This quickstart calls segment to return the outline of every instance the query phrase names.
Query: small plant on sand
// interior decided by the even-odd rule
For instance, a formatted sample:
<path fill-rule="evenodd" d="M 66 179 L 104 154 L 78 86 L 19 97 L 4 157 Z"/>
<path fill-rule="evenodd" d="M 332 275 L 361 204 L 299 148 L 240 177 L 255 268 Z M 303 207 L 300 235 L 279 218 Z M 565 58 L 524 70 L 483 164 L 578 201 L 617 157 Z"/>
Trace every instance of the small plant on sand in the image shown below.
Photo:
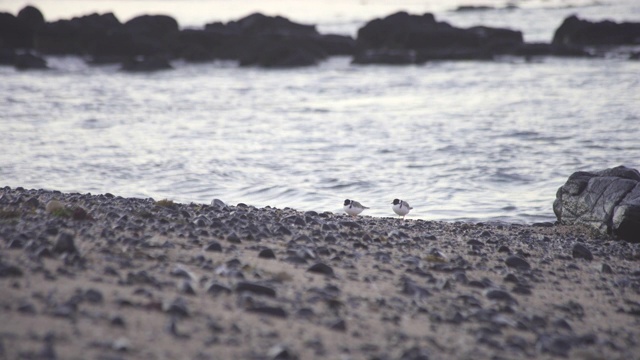
<path fill-rule="evenodd" d="M 51 215 L 58 217 L 69 218 L 72 216 L 73 212 L 70 210 L 66 208 L 62 207 L 63 208 L 57 208 L 50 211 Z"/>
<path fill-rule="evenodd" d="M 20 213 L 18 211 L 12 210 L 8 210 L 0 209 L 0 219 L 8 219 L 15 218 L 19 217 Z"/>
<path fill-rule="evenodd" d="M 155 205 L 158 206 L 162 207 L 171 208 L 175 206 L 175 204 L 172 200 L 166 199 L 161 199 L 163 200 L 156 201 Z"/>
<path fill-rule="evenodd" d="M 144 210 L 140 210 L 142 211 L 135 211 L 134 214 L 135 215 L 142 218 L 147 219 L 153 218 L 153 214 L 151 212 Z"/>

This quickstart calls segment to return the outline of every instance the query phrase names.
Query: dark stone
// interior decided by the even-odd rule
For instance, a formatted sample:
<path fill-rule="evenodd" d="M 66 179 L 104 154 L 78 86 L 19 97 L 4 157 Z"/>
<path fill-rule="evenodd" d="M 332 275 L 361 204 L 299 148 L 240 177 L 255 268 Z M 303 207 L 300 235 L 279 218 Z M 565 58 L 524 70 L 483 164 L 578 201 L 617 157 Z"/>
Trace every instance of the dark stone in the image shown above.
<path fill-rule="evenodd" d="M 58 236 L 54 246 L 53 251 L 57 253 L 76 253 L 77 249 L 74 242 L 74 238 L 72 234 L 65 232 L 61 232 Z"/>
<path fill-rule="evenodd" d="M 329 266 L 323 263 L 316 263 L 307 269 L 308 272 L 311 272 L 323 274 L 328 276 L 332 276 L 335 274 L 334 273 L 333 269 Z"/>
<path fill-rule="evenodd" d="M 557 319 L 552 322 L 553 327 L 557 329 L 560 329 L 569 331 L 573 331 L 572 327 L 566 319 Z"/>
<path fill-rule="evenodd" d="M 119 315 L 114 315 L 116 316 L 112 316 L 110 320 L 110 324 L 113 326 L 122 327 L 126 327 L 126 323 L 123 317 Z"/>
<path fill-rule="evenodd" d="M 361 225 L 356 222 L 352 221 L 342 221 L 338 224 L 341 226 L 346 227 L 353 229 L 360 229 L 361 227 Z"/>
<path fill-rule="evenodd" d="M 572 255 L 574 259 L 578 259 L 579 258 L 584 259 L 589 261 L 593 260 L 593 256 L 590 250 L 585 246 L 579 243 L 577 243 L 573 246 L 572 251 Z"/>
<path fill-rule="evenodd" d="M 614 168 L 592 172 L 577 172 L 571 175 L 565 184 L 558 189 L 553 206 L 554 212 L 560 224 L 587 224 L 604 234 L 612 233 L 618 237 L 633 242 L 640 242 L 640 174 L 637 170 L 621 166 Z"/>
<path fill-rule="evenodd" d="M 477 246 L 483 246 L 486 244 L 478 240 L 472 239 L 468 241 L 467 242 L 468 245 Z"/>
<path fill-rule="evenodd" d="M 300 256 L 296 254 L 295 254 L 285 258 L 284 261 L 287 262 L 295 264 L 307 264 L 308 262 L 305 258 Z"/>
<path fill-rule="evenodd" d="M 556 305 L 556 308 L 576 318 L 581 319 L 584 317 L 585 313 L 584 307 L 579 303 L 575 301 L 571 300 L 567 302 L 559 305 Z"/>
<path fill-rule="evenodd" d="M 537 347 L 544 353 L 549 353 L 553 355 L 558 356 L 567 357 L 572 347 L 573 340 L 570 336 L 562 335 L 557 335 L 541 334 L 537 340 Z"/>
<path fill-rule="evenodd" d="M 233 232 L 229 234 L 228 234 L 226 238 L 227 241 L 234 244 L 239 244 L 242 242 L 238 235 L 235 235 L 237 234 Z"/>
<path fill-rule="evenodd" d="M 85 291 L 84 295 L 84 299 L 90 303 L 99 304 L 103 302 L 103 297 L 102 293 L 98 290 L 94 289 L 89 289 Z"/>
<path fill-rule="evenodd" d="M 190 338 L 190 335 L 179 331 L 178 326 L 178 320 L 176 317 L 172 317 L 168 320 L 165 330 L 170 334 L 175 337 L 179 339 L 186 339 Z"/>
<path fill-rule="evenodd" d="M 233 291 L 228 287 L 217 283 L 213 283 L 209 285 L 206 292 L 215 296 L 222 294 L 229 294 Z"/>
<path fill-rule="evenodd" d="M 294 360 L 298 358 L 289 348 L 283 345 L 275 345 L 269 349 L 268 354 L 268 359 L 275 360 Z"/>
<path fill-rule="evenodd" d="M 333 330 L 338 331 L 345 332 L 347 329 L 346 323 L 343 319 L 339 319 L 335 321 L 331 323 L 330 323 L 328 327 Z"/>
<path fill-rule="evenodd" d="M 508 267 L 515 268 L 521 270 L 529 270 L 531 267 L 529 263 L 521 257 L 514 255 L 507 257 L 506 261 L 505 259 L 505 263 Z"/>
<path fill-rule="evenodd" d="M 196 294 L 195 290 L 192 285 L 190 280 L 184 279 L 186 280 L 181 281 L 178 289 L 180 293 L 188 295 L 194 295 Z"/>
<path fill-rule="evenodd" d="M 485 295 L 488 299 L 495 300 L 510 302 L 516 302 L 516 301 L 507 291 L 498 289 L 493 289 L 486 292 Z"/>
<path fill-rule="evenodd" d="M 23 275 L 23 271 L 17 266 L 0 263 L 0 278 L 3 277 L 18 277 Z"/>
<path fill-rule="evenodd" d="M 211 221 L 205 216 L 198 216 L 193 220 L 193 224 L 199 227 L 203 227 L 207 226 L 211 224 Z"/>
<path fill-rule="evenodd" d="M 189 317 L 189 311 L 187 306 L 187 302 L 183 298 L 179 297 L 173 301 L 163 306 L 163 310 L 167 313 L 171 315 L 185 317 Z"/>
<path fill-rule="evenodd" d="M 582 46 L 589 45 L 636 45 L 640 43 L 640 23 L 634 22 L 626 22 L 618 23 L 607 20 L 599 22 L 595 22 L 579 19 L 577 16 L 573 15 L 566 18 L 554 34 L 552 43 L 555 45 L 578 45 Z"/>
<path fill-rule="evenodd" d="M 68 302 L 66 303 L 60 304 L 56 306 L 55 307 L 52 312 L 52 315 L 56 317 L 70 317 L 74 315 L 77 309 L 77 304 L 72 302 Z"/>
<path fill-rule="evenodd" d="M 17 311 L 24 314 L 32 314 L 30 315 L 36 314 L 36 310 L 35 305 L 29 302 L 24 302 L 20 304 L 19 304 L 17 308 Z M 1 352 L 0 354 L 1 356 Z"/>
<path fill-rule="evenodd" d="M 48 69 L 47 63 L 45 59 L 40 56 L 27 52 L 29 53 L 16 54 L 14 61 L 14 65 L 18 70 L 41 69 Z"/>
<path fill-rule="evenodd" d="M 411 278 L 405 277 L 402 281 L 402 288 L 401 292 L 406 295 L 419 298 L 427 297 L 431 295 L 429 290 L 416 284 Z"/>
<path fill-rule="evenodd" d="M 192 277 L 192 275 L 185 269 L 180 265 L 178 265 L 170 271 L 170 275 L 187 279 L 191 279 Z"/>
<path fill-rule="evenodd" d="M 268 315 L 276 317 L 285 318 L 289 315 L 287 313 L 283 308 L 279 307 L 263 306 L 254 306 L 256 307 L 251 307 L 246 309 L 247 311 L 255 313 Z"/>
<path fill-rule="evenodd" d="M 416 346 L 413 347 L 405 351 L 401 354 L 400 359 L 405 360 L 429 360 L 430 358 L 429 351 Z"/>
<path fill-rule="evenodd" d="M 512 290 L 512 292 L 517 294 L 524 295 L 531 295 L 532 293 L 531 287 L 527 285 L 523 284 L 517 284 Z"/>
<path fill-rule="evenodd" d="M 519 283 L 519 280 L 516 275 L 510 273 L 505 276 L 504 281 L 507 282 Z"/>
<path fill-rule="evenodd" d="M 236 285 L 235 290 L 237 292 L 250 292 L 259 295 L 263 295 L 272 297 L 276 297 L 276 293 L 275 289 L 262 285 L 254 283 L 246 282 L 240 282 Z"/>
<path fill-rule="evenodd" d="M 274 259 L 276 258 L 274 253 L 273 250 L 269 249 L 264 249 L 260 251 L 258 255 L 259 258 Z"/>
<path fill-rule="evenodd" d="M 222 252 L 222 247 L 220 243 L 215 241 L 212 241 L 206 246 L 204 250 L 206 251 L 217 252 Z"/>
<path fill-rule="evenodd" d="M 613 271 L 611 266 L 605 263 L 603 263 L 601 269 L 602 273 L 607 274 L 613 274 Z"/>

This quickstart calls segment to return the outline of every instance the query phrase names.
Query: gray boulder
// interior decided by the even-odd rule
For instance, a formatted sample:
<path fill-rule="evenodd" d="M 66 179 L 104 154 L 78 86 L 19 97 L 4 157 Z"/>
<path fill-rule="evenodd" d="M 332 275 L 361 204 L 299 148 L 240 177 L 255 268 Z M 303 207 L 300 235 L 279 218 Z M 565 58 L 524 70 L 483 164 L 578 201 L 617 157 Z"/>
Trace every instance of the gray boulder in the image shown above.
<path fill-rule="evenodd" d="M 640 174 L 638 170 L 621 166 L 614 168 L 592 172 L 576 172 L 570 176 L 566 183 L 558 189 L 553 206 L 554 212 L 560 224 L 586 224 L 593 227 L 603 233 L 612 234 L 619 238 L 633 242 L 640 242 Z"/>

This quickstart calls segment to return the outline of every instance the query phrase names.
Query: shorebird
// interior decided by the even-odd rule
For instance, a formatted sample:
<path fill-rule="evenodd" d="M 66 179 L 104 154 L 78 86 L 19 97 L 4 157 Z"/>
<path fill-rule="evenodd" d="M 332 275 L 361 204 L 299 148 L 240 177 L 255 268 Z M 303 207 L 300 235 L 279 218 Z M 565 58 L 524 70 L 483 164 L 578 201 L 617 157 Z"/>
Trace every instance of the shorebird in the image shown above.
<path fill-rule="evenodd" d="M 354 200 L 345 199 L 344 203 L 344 207 L 343 208 L 346 213 L 351 216 L 355 216 L 359 214 L 364 210 L 369 208 L 365 206 Z"/>
<path fill-rule="evenodd" d="M 396 199 L 393 200 L 392 204 L 393 204 L 392 208 L 394 212 L 398 215 L 402 216 L 404 220 L 406 215 L 410 212 L 411 209 L 413 209 L 407 202 L 396 198 Z"/>

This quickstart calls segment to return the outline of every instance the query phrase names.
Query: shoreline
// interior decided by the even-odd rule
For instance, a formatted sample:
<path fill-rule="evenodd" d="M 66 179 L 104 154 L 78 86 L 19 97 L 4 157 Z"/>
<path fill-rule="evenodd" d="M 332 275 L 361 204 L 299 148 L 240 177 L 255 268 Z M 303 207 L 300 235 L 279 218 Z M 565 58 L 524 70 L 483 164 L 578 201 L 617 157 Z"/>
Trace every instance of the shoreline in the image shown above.
<path fill-rule="evenodd" d="M 234 358 L 279 359 L 290 358 L 407 359 L 484 358 L 632 358 L 640 348 L 640 245 L 605 238 L 584 227 L 430 221 L 341 215 L 265 207 L 192 204 L 181 204 L 166 200 L 124 198 L 108 194 L 93 195 L 0 187 L 0 280 L 3 290 L 0 296 L 0 354 L 10 358 L 186 358 L 213 359 Z"/>

